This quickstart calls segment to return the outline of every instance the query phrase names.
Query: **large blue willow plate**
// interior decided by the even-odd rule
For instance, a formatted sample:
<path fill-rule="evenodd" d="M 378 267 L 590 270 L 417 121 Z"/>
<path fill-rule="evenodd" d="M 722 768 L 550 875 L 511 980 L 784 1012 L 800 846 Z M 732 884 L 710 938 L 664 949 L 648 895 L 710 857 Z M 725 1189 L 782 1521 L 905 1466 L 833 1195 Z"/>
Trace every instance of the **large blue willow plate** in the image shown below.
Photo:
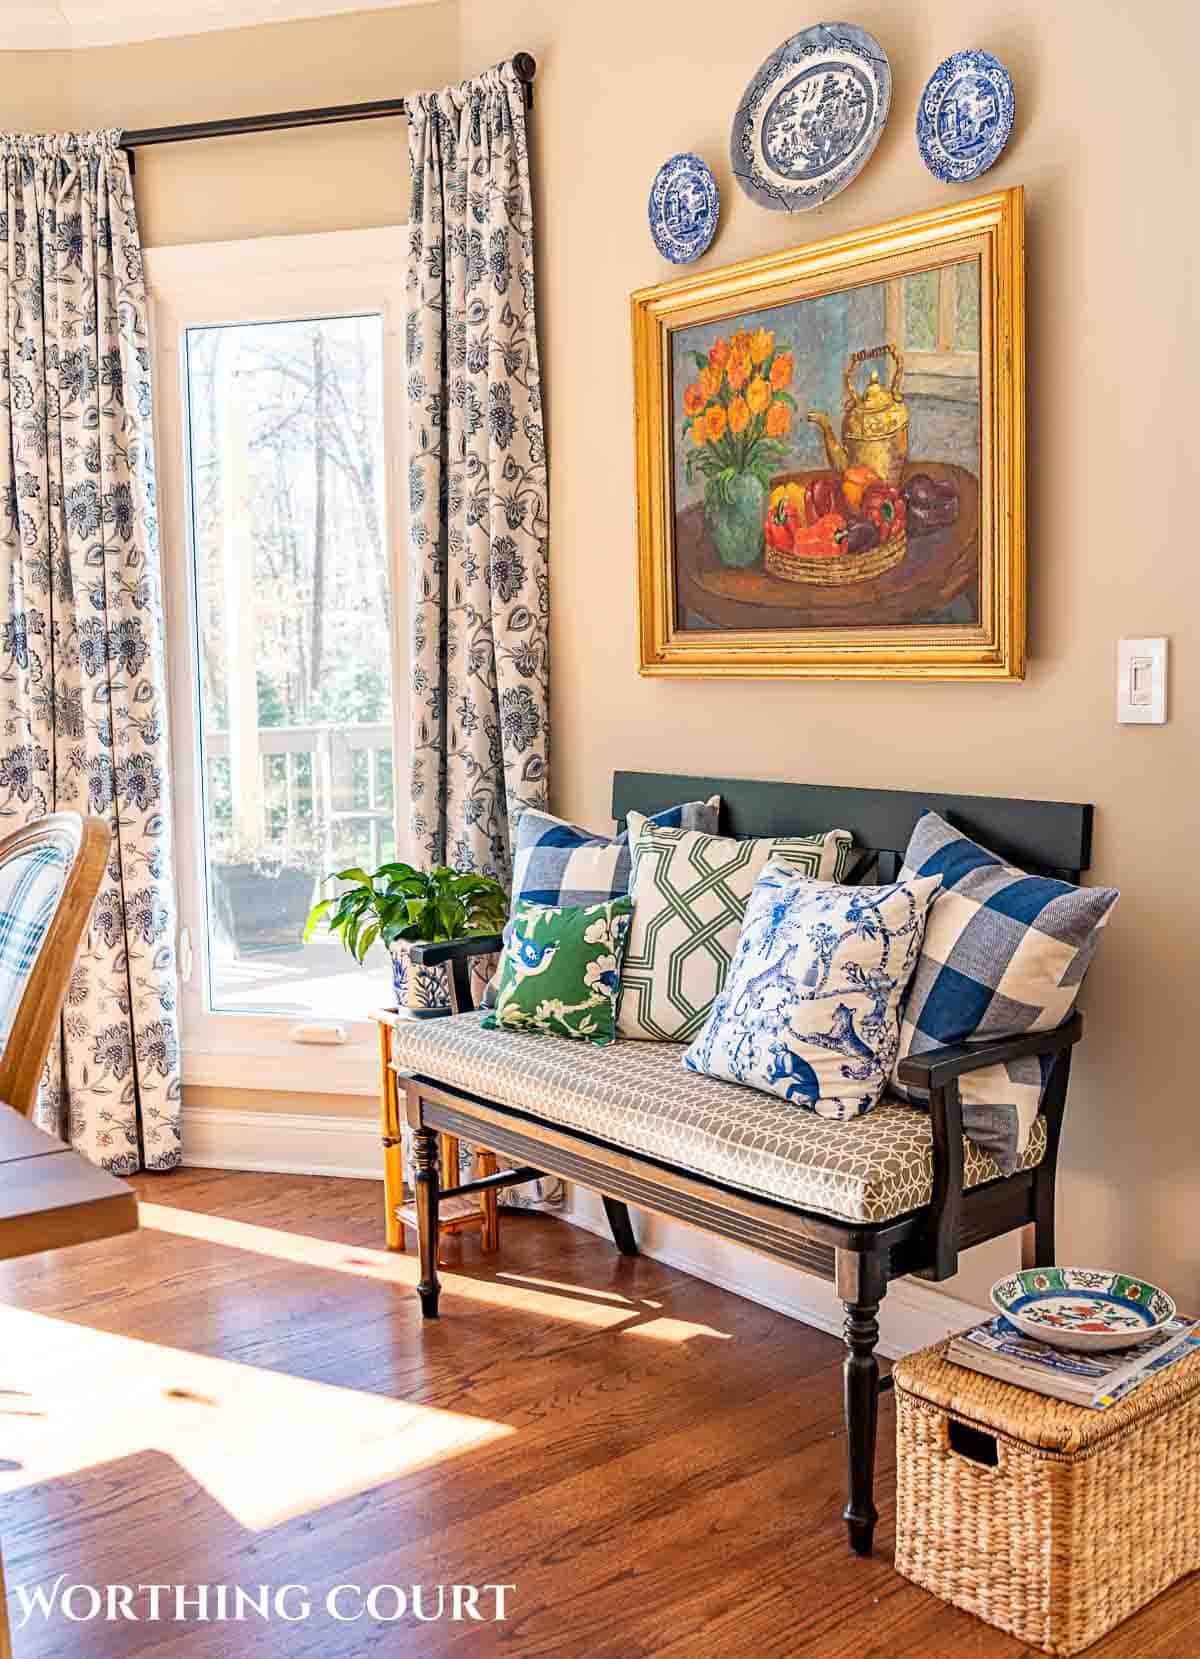
<path fill-rule="evenodd" d="M 1059 1348 L 1083 1351 L 1113 1350 L 1133 1346 L 1166 1325 L 1176 1314 L 1176 1304 L 1168 1294 L 1147 1281 L 1108 1270 L 1051 1267 L 1024 1270 L 1000 1280 L 991 1289 L 991 1301 L 996 1310 L 1025 1335 Z"/>
<path fill-rule="evenodd" d="M 931 173 L 944 182 L 963 182 L 975 179 L 994 164 L 1006 144 L 1012 129 L 1015 105 L 1011 78 L 1001 62 L 985 50 L 962 50 L 945 59 L 930 78 L 919 100 L 916 117 L 916 134 L 921 155 Z"/>
<path fill-rule="evenodd" d="M 762 65 L 746 89 L 733 122 L 730 145 L 732 170 L 745 192 L 760 205 L 773 209 L 797 211 L 820 206 L 851 182 L 873 153 L 887 119 L 891 97 L 891 72 L 887 56 L 877 40 L 865 30 L 846 22 L 817 23 L 786 41 Z"/>
<path fill-rule="evenodd" d="M 689 263 L 706 251 L 717 229 L 720 207 L 719 189 L 712 171 L 702 159 L 689 151 L 671 157 L 658 171 L 651 187 L 648 204 L 648 216 L 651 233 L 660 253 L 673 263 Z"/>

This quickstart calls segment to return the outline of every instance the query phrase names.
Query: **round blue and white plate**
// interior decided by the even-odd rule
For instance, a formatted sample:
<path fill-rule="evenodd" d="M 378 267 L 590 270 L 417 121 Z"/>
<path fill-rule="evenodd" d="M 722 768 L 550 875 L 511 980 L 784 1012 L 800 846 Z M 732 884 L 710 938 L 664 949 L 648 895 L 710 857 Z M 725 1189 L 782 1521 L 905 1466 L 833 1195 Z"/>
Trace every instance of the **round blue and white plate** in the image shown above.
<path fill-rule="evenodd" d="M 689 263 L 705 252 L 716 233 L 720 209 L 719 189 L 713 173 L 704 161 L 693 153 L 685 152 L 673 156 L 659 169 L 652 184 L 648 204 L 649 225 L 655 243 L 662 256 L 676 264 Z"/>
<path fill-rule="evenodd" d="M 1176 1314 L 1176 1304 L 1168 1294 L 1147 1281 L 1108 1270 L 1055 1267 L 1027 1269 L 1004 1278 L 991 1287 L 991 1301 L 996 1310 L 1024 1335 L 1058 1348 L 1080 1351 L 1114 1350 L 1133 1346 L 1166 1325 Z"/>
<path fill-rule="evenodd" d="M 930 78 L 919 100 L 916 118 L 917 141 L 924 162 L 933 175 L 944 182 L 966 182 L 978 177 L 996 162 L 1011 134 L 1015 105 L 1012 81 L 1002 62 L 983 50 L 962 50 L 945 59 Z"/>
<path fill-rule="evenodd" d="M 730 145 L 732 171 L 747 194 L 765 208 L 793 211 L 819 207 L 851 182 L 872 155 L 887 119 L 891 98 L 891 73 L 888 58 L 878 41 L 865 30 L 846 22 L 816 24 L 789 39 L 768 58 L 747 86 L 733 122 Z"/>

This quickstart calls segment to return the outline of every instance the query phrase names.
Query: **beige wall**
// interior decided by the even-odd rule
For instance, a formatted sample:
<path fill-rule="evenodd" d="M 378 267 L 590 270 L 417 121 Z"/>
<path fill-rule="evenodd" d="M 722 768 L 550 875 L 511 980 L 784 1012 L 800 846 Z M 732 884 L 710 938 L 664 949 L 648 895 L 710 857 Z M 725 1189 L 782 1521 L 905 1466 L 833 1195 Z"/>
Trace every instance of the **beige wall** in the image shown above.
<path fill-rule="evenodd" d="M 1191 410 L 1200 380 L 1196 302 L 1196 120 L 1191 81 L 1200 41 L 1194 0 L 1161 0 L 1152 8 L 1087 0 L 918 0 L 902 6 L 862 0 L 851 15 L 885 44 L 894 72 L 893 116 L 865 173 L 824 209 L 790 218 L 752 205 L 729 174 L 728 128 L 743 87 L 764 57 L 803 22 L 790 0 L 767 0 L 732 10 L 721 0 L 607 0 L 603 6 L 548 0 L 463 0 L 462 61 L 481 65 L 519 47 L 539 58 L 534 121 L 540 213 L 540 277 L 553 496 L 554 794 L 557 809 L 599 825 L 607 818 L 611 772 L 618 765 L 1096 801 L 1095 880 L 1120 884 L 1124 896 L 1087 990 L 1088 1039 L 1079 1057 L 1065 1133 L 1061 1260 L 1125 1263 L 1161 1277 L 1190 1305 L 1200 1306 L 1200 1146 L 1194 1061 L 1183 1037 L 1200 1015 L 1200 903 L 1193 873 L 1200 818 L 1196 744 L 1200 731 L 1200 580 L 1192 515 L 1200 440 Z M 1010 66 L 1017 93 L 1017 126 L 1006 154 L 979 188 L 1024 183 L 1028 220 L 1031 669 L 1024 685 L 723 683 L 645 680 L 636 674 L 634 488 L 627 295 L 669 274 L 646 233 L 645 200 L 655 167 L 677 149 L 696 149 L 716 170 L 723 198 L 722 229 L 698 270 L 932 206 L 972 191 L 938 185 L 921 165 L 913 135 L 915 103 L 928 72 L 952 49 L 985 45 Z M 1171 723 L 1160 729 L 1117 728 L 1113 717 L 1116 637 L 1140 632 L 1172 635 Z M 974 1253 L 954 1289 L 975 1294 L 1013 1259 L 1009 1245 Z"/>
<path fill-rule="evenodd" d="M 28 52 L 0 52 L 0 85 L 3 89 L 0 131 L 53 130 L 66 126 L 72 121 L 71 86 L 72 57 L 69 53 L 54 51 L 32 51 Z"/>
<path fill-rule="evenodd" d="M 559 810 L 603 824 L 616 765 L 1090 800 L 1098 803 L 1094 880 L 1118 883 L 1125 893 L 1084 997 L 1089 1033 L 1077 1065 L 1065 1138 L 1060 1259 L 1120 1263 L 1160 1277 L 1189 1305 L 1200 1306 L 1200 1158 L 1194 1068 L 1185 1036 L 1197 1018 L 1200 915 L 1193 872 L 1199 827 L 1200 633 L 1194 497 L 1197 491 L 1196 128 L 1190 76 L 1200 43 L 1193 0 L 1161 0 L 1153 7 L 1087 0 L 915 0 L 903 6 L 863 0 L 853 16 L 886 44 L 895 77 L 892 121 L 864 175 L 823 210 L 793 219 L 752 206 L 728 173 L 728 123 L 750 73 L 802 21 L 788 0 L 735 9 L 715 0 L 464 0 L 461 5 L 335 19 L 88 54 L 75 77 L 73 110 L 80 123 L 178 121 L 233 111 L 382 96 L 481 67 L 519 48 L 539 58 L 533 131 L 540 221 L 539 269 L 553 490 L 555 803 Z M 632 420 L 627 305 L 629 290 L 669 275 L 645 231 L 645 195 L 657 164 L 680 147 L 698 150 L 718 172 L 725 210 L 708 267 L 954 199 L 923 170 L 911 135 L 922 81 L 942 55 L 971 42 L 993 49 L 1012 69 L 1018 100 L 1015 136 L 986 187 L 1024 183 L 1028 220 L 1031 649 L 1028 681 L 1009 686 L 669 682 L 636 674 Z M 383 223 L 403 209 L 402 148 L 382 127 L 194 147 L 145 159 L 139 185 L 148 242 Z M 1115 640 L 1122 632 L 1172 635 L 1171 722 L 1161 730 L 1113 724 Z M 973 1253 L 954 1290 L 975 1296 L 1013 1256 L 1009 1245 Z"/>
<path fill-rule="evenodd" d="M 430 4 L 166 39 L 72 53 L 1 53 L 6 128 L 144 127 L 398 97 L 410 89 L 439 86 L 457 77 L 459 60 L 457 0 L 431 0 Z M 137 195 L 143 242 L 148 246 L 363 227 L 400 222 L 407 216 L 409 181 L 406 128 L 401 118 L 150 148 L 138 154 Z"/>

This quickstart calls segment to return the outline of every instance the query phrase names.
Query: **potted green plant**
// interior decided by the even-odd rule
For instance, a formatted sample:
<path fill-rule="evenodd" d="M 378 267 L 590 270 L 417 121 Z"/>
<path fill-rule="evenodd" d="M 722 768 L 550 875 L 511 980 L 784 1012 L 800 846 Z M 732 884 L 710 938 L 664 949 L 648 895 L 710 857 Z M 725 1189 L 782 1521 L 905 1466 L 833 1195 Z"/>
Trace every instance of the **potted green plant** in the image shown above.
<path fill-rule="evenodd" d="M 353 866 L 325 879 L 350 885 L 313 906 L 304 932 L 305 941 L 322 925 L 341 938 L 343 945 L 360 964 L 377 940 L 391 953 L 393 980 L 398 1005 L 423 1018 L 449 1013 L 450 997 L 447 967 L 415 964 L 409 954 L 412 944 L 450 941 L 501 932 L 507 920 L 508 902 L 505 888 L 492 878 L 439 866 L 425 872 L 405 863 L 391 861 L 371 873 Z"/>

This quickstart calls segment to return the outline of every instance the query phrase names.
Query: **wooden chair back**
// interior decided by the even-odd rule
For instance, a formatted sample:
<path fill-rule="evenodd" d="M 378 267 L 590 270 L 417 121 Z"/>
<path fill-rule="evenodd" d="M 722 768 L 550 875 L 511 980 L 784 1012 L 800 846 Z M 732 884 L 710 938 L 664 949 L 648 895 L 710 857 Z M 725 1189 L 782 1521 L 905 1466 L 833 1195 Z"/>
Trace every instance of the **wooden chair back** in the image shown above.
<path fill-rule="evenodd" d="M 17 860 L 28 860 L 49 849 L 62 861 L 63 875 L 53 910 L 35 954 L 23 974 L 24 984 L 0 1056 L 0 1100 L 29 1117 L 35 1103 L 46 1058 L 59 1026 L 59 1018 L 75 962 L 106 869 L 111 841 L 111 830 L 102 819 L 73 812 L 59 812 L 48 815 L 0 839 L 0 872 Z"/>

